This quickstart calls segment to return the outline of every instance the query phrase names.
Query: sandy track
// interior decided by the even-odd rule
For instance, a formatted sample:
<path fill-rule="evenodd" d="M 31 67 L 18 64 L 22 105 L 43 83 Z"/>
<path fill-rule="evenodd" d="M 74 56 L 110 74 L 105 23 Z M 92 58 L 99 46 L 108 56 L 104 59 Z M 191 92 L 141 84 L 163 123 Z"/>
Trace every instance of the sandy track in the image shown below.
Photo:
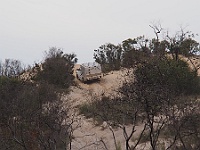
<path fill-rule="evenodd" d="M 101 97 L 103 95 L 112 96 L 116 91 L 122 84 L 126 71 L 124 70 L 122 71 L 114 71 L 104 76 L 103 77 L 100 81 L 92 82 L 91 82 L 87 84 L 83 83 L 76 79 L 75 80 L 77 84 L 77 86 L 72 86 L 71 88 L 71 92 L 65 97 L 66 103 L 68 103 L 72 104 L 72 113 L 76 114 L 76 117 L 77 121 L 75 125 L 74 123 L 74 128 L 76 128 L 73 133 L 74 138 L 72 142 L 72 150 L 96 150 L 94 149 L 102 150 L 107 148 L 109 150 L 115 150 L 114 142 L 112 133 L 108 126 L 106 122 L 105 122 L 100 126 L 95 125 L 95 122 L 91 119 L 87 119 L 83 116 L 82 115 L 78 115 L 78 111 L 77 107 L 82 104 L 86 102 L 90 102 L 95 98 Z M 122 146 L 120 147 L 125 150 L 125 140 L 123 136 L 122 130 L 118 128 L 119 129 L 113 129 L 115 134 L 117 143 Z M 137 137 L 142 130 L 143 129 L 143 125 L 141 125 L 136 127 L 136 133 L 133 135 Z M 138 150 L 142 148 L 142 149 L 146 150 L 150 148 L 148 142 L 145 147 L 144 145 L 138 145 Z M 200 65 L 200 59 L 196 59 L 195 61 L 195 65 Z M 128 133 L 130 133 L 132 127 L 130 126 L 125 127 L 127 128 Z M 199 68 L 198 73 L 200 76 L 200 70 Z M 76 68 L 79 66 L 77 65 L 74 67 Z M 189 65 L 192 67 L 190 63 Z"/>
<path fill-rule="evenodd" d="M 113 137 L 112 133 L 105 122 L 102 126 L 98 126 L 94 124 L 96 123 L 91 119 L 87 119 L 83 116 L 82 115 L 78 115 L 78 106 L 86 102 L 91 102 L 95 97 L 95 99 L 102 96 L 103 95 L 111 96 L 111 95 L 115 94 L 116 90 L 122 85 L 122 80 L 124 75 L 126 71 L 113 71 L 113 72 L 106 75 L 98 81 L 91 82 L 86 84 L 79 81 L 79 80 L 75 79 L 77 86 L 72 86 L 71 88 L 71 92 L 65 97 L 66 103 L 67 104 L 68 103 L 72 104 L 73 111 L 72 112 L 76 114 L 77 123 L 73 125 L 75 129 L 73 134 L 74 138 L 72 144 L 72 149 L 74 150 L 78 150 L 80 149 L 85 150 L 106 149 L 105 144 L 109 150 L 115 149 L 114 144 Z M 117 142 L 121 143 L 122 147 L 125 142 L 124 139 L 122 131 L 118 129 L 114 129 L 117 138 Z"/>

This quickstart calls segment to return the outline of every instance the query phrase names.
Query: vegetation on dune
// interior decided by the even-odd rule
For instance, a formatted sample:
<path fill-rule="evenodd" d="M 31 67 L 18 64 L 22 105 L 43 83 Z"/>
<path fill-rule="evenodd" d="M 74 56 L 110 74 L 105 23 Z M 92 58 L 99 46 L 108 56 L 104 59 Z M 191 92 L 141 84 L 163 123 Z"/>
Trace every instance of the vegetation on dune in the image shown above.
<path fill-rule="evenodd" d="M 130 38 L 125 40 L 121 43 L 117 45 L 111 44 L 113 43 L 108 43 L 100 46 L 98 49 L 94 50 L 94 57 L 95 61 L 101 64 L 104 72 L 107 72 L 111 70 L 118 70 L 122 67 L 129 68 L 135 67 L 139 63 L 143 63 L 149 60 L 152 56 L 163 57 L 169 55 L 175 60 L 179 60 L 179 55 L 181 55 L 188 58 L 189 59 L 196 56 L 200 52 L 199 43 L 195 40 L 195 36 L 192 32 L 188 31 L 186 32 L 181 28 L 179 32 L 178 30 L 174 36 L 170 36 L 168 32 L 163 32 L 163 36 L 164 35 L 162 39 L 159 38 L 159 34 L 162 32 L 163 28 L 159 25 L 158 26 L 154 25 L 152 26 L 151 26 L 157 38 L 149 39 L 144 36 L 140 36 L 136 38 Z"/>
<path fill-rule="evenodd" d="M 80 113 L 84 114 L 86 117 L 93 118 L 101 124 L 102 122 L 106 121 L 110 126 L 122 128 L 125 134 L 127 132 L 125 128 L 127 124 L 132 125 L 133 129 L 131 133 L 128 134 L 134 134 L 135 128 L 139 123 L 144 126 L 144 132 L 141 133 L 141 137 L 135 148 L 140 142 L 141 144 L 144 136 L 148 135 L 148 142 L 150 142 L 153 149 L 157 149 L 159 138 L 161 133 L 168 128 L 168 132 L 172 132 L 170 136 L 167 135 L 163 138 L 171 138 L 173 142 L 168 147 L 175 147 L 176 145 L 180 145 L 186 149 L 190 149 L 192 144 L 194 147 L 198 147 L 198 142 L 193 142 L 199 140 L 199 136 L 200 131 L 198 125 L 199 107 L 199 103 L 196 97 L 200 95 L 200 85 L 199 78 L 195 70 L 191 70 L 185 62 L 181 60 L 176 61 L 168 58 L 162 59 L 152 58 L 152 59 L 138 66 L 134 71 L 134 75 L 129 74 L 135 78 L 132 78 L 128 81 L 117 91 L 122 96 L 113 98 L 108 97 L 104 97 L 100 99 L 96 99 L 91 103 L 80 106 Z M 189 117 L 195 115 L 196 116 L 196 122 L 193 118 L 190 124 Z M 130 138 L 125 136 L 126 141 L 129 143 Z M 196 135 L 192 135 L 195 129 Z M 127 150 L 131 147 L 127 144 Z M 191 135 L 188 135 L 191 131 Z M 194 140 L 189 140 L 191 138 Z"/>
<path fill-rule="evenodd" d="M 97 99 L 91 103 L 81 105 L 80 108 L 80 113 L 85 115 L 88 118 L 93 118 L 97 121 L 99 125 L 103 123 L 103 121 L 105 121 L 112 122 L 112 126 L 118 125 L 120 123 L 128 124 L 132 123 L 133 118 L 132 118 L 134 115 L 134 111 L 132 106 L 134 105 L 127 101 L 120 99 L 112 99 L 109 97 L 103 96 L 100 101 Z"/>
<path fill-rule="evenodd" d="M 19 77 L 23 73 L 19 62 L 18 66 L 14 63 L 8 63 L 10 60 L 1 65 L 0 88 L 0 145 L 1 149 L 18 150 L 27 150 L 31 149 L 40 150 L 46 149 L 50 150 L 57 149 L 67 149 L 67 145 L 71 142 L 71 121 L 68 117 L 69 107 L 63 105 L 63 101 L 61 99 L 63 88 L 68 89 L 73 83 L 73 78 L 72 74 L 73 70 L 73 66 L 77 60 L 74 54 L 65 54 L 60 50 L 53 48 L 46 54 L 46 58 L 41 70 L 38 69 L 37 75 L 33 78 L 35 82 L 24 81 Z M 18 61 L 11 60 L 14 62 L 18 62 Z"/>
<path fill-rule="evenodd" d="M 61 50 L 54 47 L 52 48 L 50 48 L 49 52 L 46 52 L 46 57 L 44 62 L 42 65 L 42 69 L 39 68 L 38 71 L 37 75 L 35 79 L 36 81 L 45 82 L 58 86 L 60 88 L 69 88 L 71 84 L 72 85 L 74 80 L 73 71 L 74 66 L 77 62 L 77 59 L 75 54 L 64 54 Z"/>
<path fill-rule="evenodd" d="M 167 147 L 162 147 L 165 149 L 197 149 L 199 146 L 199 138 L 200 131 L 198 126 L 197 126 L 199 118 L 199 102 L 198 98 L 200 94 L 200 79 L 197 75 L 198 67 L 193 66 L 193 69 L 183 60 L 179 58 L 179 55 L 183 55 L 191 61 L 190 57 L 195 57 L 197 51 L 199 51 L 199 45 L 193 38 L 195 37 L 189 32 L 177 32 L 176 36 L 172 37 L 167 36 L 164 40 L 159 40 L 157 30 L 161 31 L 156 26 L 152 26 L 156 35 L 156 39 L 148 40 L 143 36 L 133 39 L 127 39 L 117 46 L 111 44 L 107 44 L 100 47 L 94 54 L 96 61 L 100 63 L 105 67 L 105 71 L 116 70 L 113 66 L 117 65 L 118 69 L 122 67 L 130 68 L 134 68 L 134 72 L 128 72 L 127 74 L 130 78 L 124 82 L 123 86 L 118 91 L 120 97 L 104 97 L 100 99 L 96 99 L 91 103 L 80 106 L 80 113 L 83 113 L 87 117 L 91 117 L 101 122 L 106 121 L 109 125 L 118 127 L 122 129 L 126 143 L 126 149 L 129 150 L 135 149 L 142 141 L 143 137 L 148 136 L 147 140 L 150 144 L 153 150 L 159 149 L 159 140 L 165 137 L 165 140 L 170 139 Z M 135 129 L 138 124 L 139 121 L 140 125 L 144 127 L 136 142 L 132 145 L 129 144 L 130 139 L 134 137 Z M 126 128 L 127 123 L 132 126 L 132 130 L 128 132 Z M 164 136 L 161 136 L 167 129 L 169 133 Z"/>
<path fill-rule="evenodd" d="M 162 40 L 159 38 L 159 34 L 163 29 L 159 26 L 151 26 L 155 34 L 156 38 L 148 39 L 143 36 L 131 39 L 124 40 L 121 44 L 116 45 L 109 43 L 103 45 L 93 52 L 95 61 L 101 64 L 104 72 L 107 72 L 124 68 L 128 70 L 122 86 L 116 91 L 115 95 L 98 97 L 94 97 L 91 103 L 88 102 L 79 106 L 80 114 L 84 114 L 88 118 L 93 118 L 98 124 L 107 123 L 112 134 L 115 146 L 115 149 L 121 149 L 121 143 L 116 140 L 113 127 L 122 128 L 126 150 L 135 150 L 140 143 L 149 143 L 152 150 L 163 149 L 179 149 L 190 150 L 199 148 L 200 132 L 200 105 L 199 101 L 200 91 L 200 78 L 197 73 L 199 66 L 195 66 L 191 58 L 195 58 L 199 51 L 199 44 L 194 38 L 194 34 L 182 30 L 171 37 L 168 32 Z M 77 61 L 76 54 L 64 54 L 62 50 L 52 47 L 46 54 L 44 61 L 41 66 L 38 64 L 29 70 L 35 70 L 36 73 L 31 77 L 31 81 L 25 80 L 20 76 L 27 71 L 22 65 L 20 61 L 8 59 L 0 63 L 0 149 L 21 150 L 33 149 L 38 150 L 49 149 L 71 149 L 71 144 L 73 137 L 72 124 L 76 121 L 69 117 L 70 104 L 63 104 L 62 97 L 63 93 L 67 94 L 68 90 L 74 83 L 73 69 Z M 140 135 L 135 136 L 136 128 L 139 124 L 142 127 Z M 189 66 L 180 56 L 186 57 L 193 66 Z M 132 127 L 131 130 L 127 130 L 127 125 Z M 162 139 L 169 142 L 167 144 L 163 143 Z"/>

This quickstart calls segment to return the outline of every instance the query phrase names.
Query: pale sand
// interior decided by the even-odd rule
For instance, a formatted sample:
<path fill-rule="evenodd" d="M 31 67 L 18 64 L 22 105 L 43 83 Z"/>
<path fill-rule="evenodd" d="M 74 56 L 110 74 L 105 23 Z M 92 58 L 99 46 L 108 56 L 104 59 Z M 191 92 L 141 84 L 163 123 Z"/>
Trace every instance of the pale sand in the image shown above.
<path fill-rule="evenodd" d="M 105 122 L 100 126 L 95 125 L 95 122 L 91 119 L 87 119 L 81 115 L 77 115 L 78 110 L 78 106 L 86 102 L 91 102 L 94 98 L 98 98 L 97 99 L 103 95 L 112 96 L 117 94 L 116 90 L 122 85 L 122 81 L 126 78 L 126 70 L 121 71 L 114 71 L 106 75 L 99 81 L 88 84 L 85 84 L 76 79 L 77 86 L 72 86 L 70 94 L 65 97 L 65 100 L 71 102 L 73 110 L 72 113 L 75 114 L 75 118 L 79 121 L 73 125 L 75 129 L 73 133 L 74 138 L 72 142 L 72 150 L 80 150 L 78 149 L 85 150 L 106 149 L 104 145 L 105 144 L 108 150 L 115 150 L 115 147 L 112 133 L 110 129 L 109 130 L 109 125 Z M 113 130 L 118 144 L 121 145 L 122 150 L 125 149 L 125 139 L 123 135 L 122 129 L 118 128 Z M 142 144 L 136 146 L 138 150 L 142 149 L 146 150 L 150 150 L 150 143 Z M 142 130 L 144 125 L 142 124 L 136 127 L 136 132 L 132 135 L 137 138 Z M 128 135 L 131 132 L 132 126 L 126 126 Z M 200 65 L 200 59 L 196 59 L 194 63 L 196 65 Z M 130 145 L 134 145 L 133 141 L 130 140 Z M 200 75 L 200 68 L 197 73 Z M 187 61 L 191 67 L 192 69 L 192 65 Z M 76 68 L 79 66 L 77 65 L 74 67 Z"/>

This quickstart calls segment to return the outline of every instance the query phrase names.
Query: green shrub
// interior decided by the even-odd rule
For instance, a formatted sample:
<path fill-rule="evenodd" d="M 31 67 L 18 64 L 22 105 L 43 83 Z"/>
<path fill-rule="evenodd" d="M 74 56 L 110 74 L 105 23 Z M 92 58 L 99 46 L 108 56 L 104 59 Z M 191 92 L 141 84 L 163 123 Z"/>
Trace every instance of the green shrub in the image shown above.
<path fill-rule="evenodd" d="M 170 93 L 175 95 L 176 96 L 183 94 L 189 95 L 196 94 L 200 94 L 200 92 L 199 87 L 200 89 L 199 79 L 195 70 L 191 70 L 186 62 L 185 62 L 181 60 L 176 61 L 171 59 L 153 59 L 153 60 L 146 63 L 137 68 L 135 75 L 138 84 L 140 84 L 145 85 L 147 89 L 149 88 L 151 89 L 155 87 L 155 86 L 165 88 L 165 89 L 170 91 Z"/>
<path fill-rule="evenodd" d="M 113 99 L 104 96 L 99 100 L 95 100 L 94 102 L 90 103 L 86 103 L 80 106 L 79 108 L 80 114 L 84 114 L 87 118 L 94 118 L 97 122 L 101 123 L 104 121 L 110 121 L 114 124 L 113 125 L 116 123 L 127 124 L 132 123 L 134 117 L 135 107 L 135 106 L 128 101 L 120 99 Z"/>
<path fill-rule="evenodd" d="M 48 84 L 52 84 L 60 88 L 69 88 L 74 82 L 73 70 L 74 66 L 77 61 L 76 55 L 74 54 L 65 54 L 60 50 L 56 48 L 51 48 L 47 54 L 46 58 L 43 64 L 42 65 L 42 70 L 40 70 L 39 68 L 38 73 L 35 79 L 40 82 L 47 82 Z"/>

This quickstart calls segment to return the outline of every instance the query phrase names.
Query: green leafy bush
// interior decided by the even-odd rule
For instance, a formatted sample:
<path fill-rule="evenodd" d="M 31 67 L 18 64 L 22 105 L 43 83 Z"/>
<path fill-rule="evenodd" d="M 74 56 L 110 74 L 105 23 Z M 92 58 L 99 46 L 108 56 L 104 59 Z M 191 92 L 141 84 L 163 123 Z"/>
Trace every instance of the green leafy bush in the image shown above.
<path fill-rule="evenodd" d="M 42 65 L 42 70 L 37 70 L 39 71 L 36 78 L 37 81 L 41 81 L 49 83 L 61 88 L 67 88 L 74 83 L 73 80 L 74 80 L 73 71 L 74 66 L 77 61 L 76 55 L 74 54 L 65 54 L 60 50 L 56 48 L 51 48 L 47 54 L 46 58 L 43 64 Z"/>
<path fill-rule="evenodd" d="M 191 70 L 186 62 L 185 62 L 181 60 L 176 61 L 171 59 L 154 59 L 137 68 L 135 75 L 137 82 L 137 84 L 141 84 L 146 86 L 146 88 L 155 88 L 155 86 L 164 88 L 169 91 L 176 96 L 183 94 L 190 95 L 195 94 L 199 94 L 200 90 L 198 89 L 200 88 L 199 79 L 195 70 Z"/>

